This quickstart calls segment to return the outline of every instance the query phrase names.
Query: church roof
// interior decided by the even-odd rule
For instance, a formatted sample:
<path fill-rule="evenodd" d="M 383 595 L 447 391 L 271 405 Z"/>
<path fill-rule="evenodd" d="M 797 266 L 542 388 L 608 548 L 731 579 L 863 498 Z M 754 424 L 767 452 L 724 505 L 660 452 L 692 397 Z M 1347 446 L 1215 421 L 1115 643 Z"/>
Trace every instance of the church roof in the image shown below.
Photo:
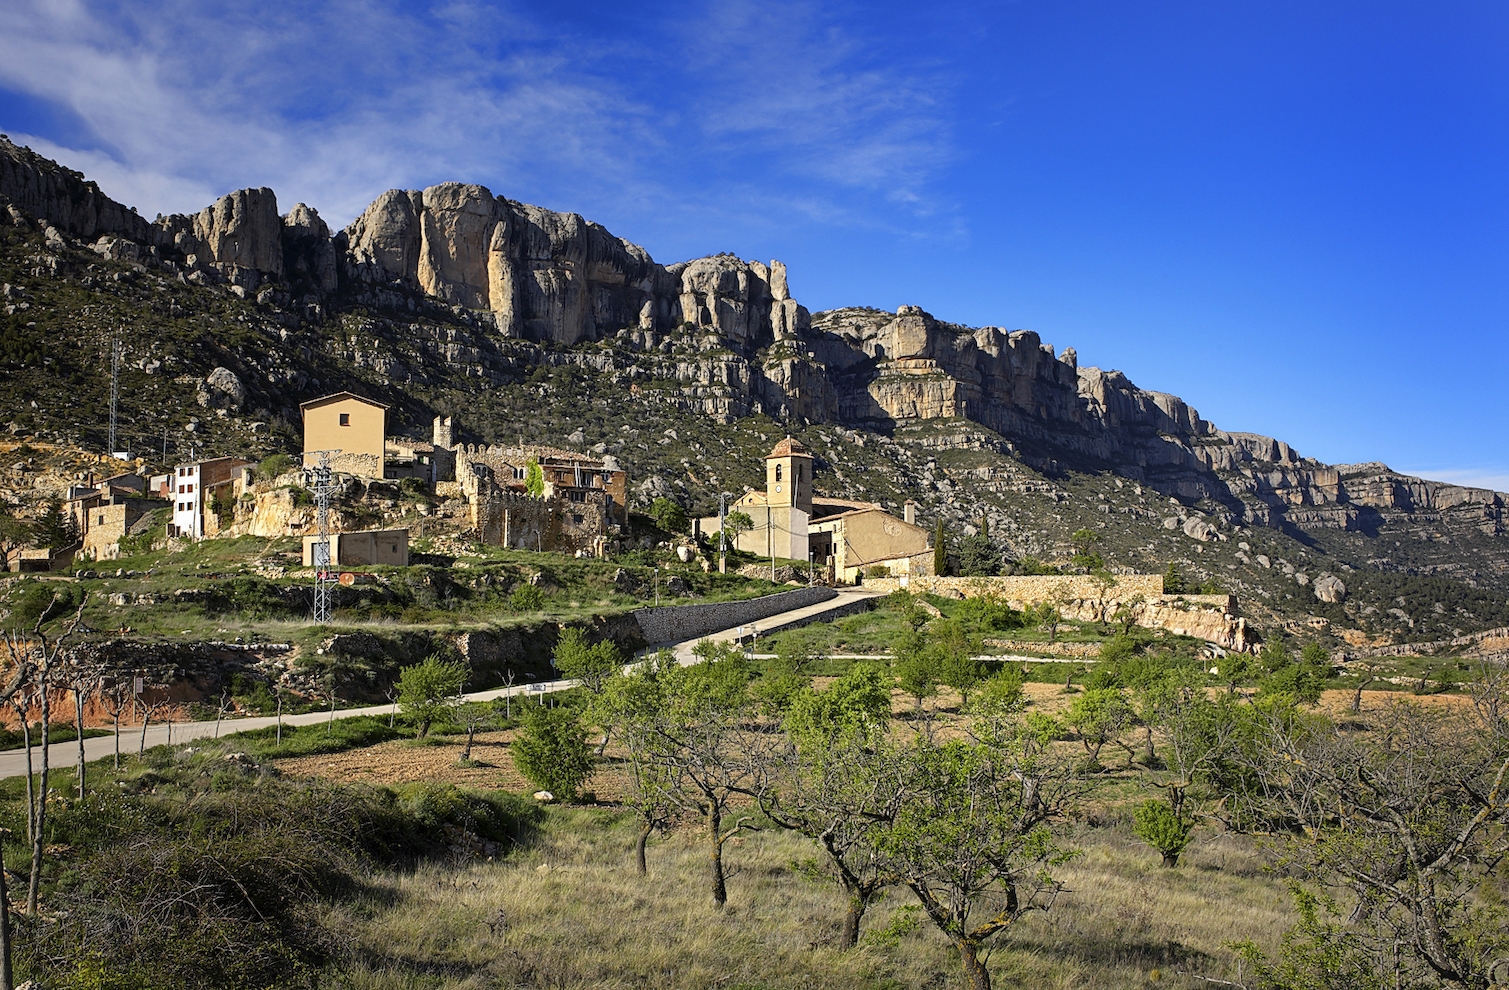
<path fill-rule="evenodd" d="M 766 459 L 790 456 L 805 457 L 812 457 L 811 453 L 800 441 L 788 436 L 777 443 Z"/>

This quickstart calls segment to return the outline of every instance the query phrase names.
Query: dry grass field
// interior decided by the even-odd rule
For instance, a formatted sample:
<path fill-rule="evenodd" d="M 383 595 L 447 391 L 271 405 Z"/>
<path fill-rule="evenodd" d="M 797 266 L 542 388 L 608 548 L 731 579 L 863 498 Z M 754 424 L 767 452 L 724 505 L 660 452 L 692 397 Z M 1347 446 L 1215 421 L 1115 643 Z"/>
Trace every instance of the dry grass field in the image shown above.
<path fill-rule="evenodd" d="M 497 861 L 459 861 L 376 878 L 373 895 L 331 918 L 362 962 L 342 974 L 343 985 L 366 990 L 494 988 L 815 988 L 950 987 L 964 985 L 955 950 L 915 908 L 909 892 L 894 889 L 866 918 L 861 946 L 845 951 L 837 944 L 843 901 L 836 886 L 814 876 L 816 845 L 776 828 L 744 834 L 730 843 L 729 905 L 715 911 L 708 892 L 706 843 L 697 822 L 685 822 L 651 844 L 648 877 L 636 876 L 632 863 L 633 826 L 614 806 L 624 787 L 616 745 L 586 787 L 600 802 L 594 806 L 552 806 L 541 830 Z M 1128 807 L 1146 796 L 1134 771 L 1110 771 L 1083 804 L 1083 818 L 1063 827 L 1079 856 L 1055 872 L 1068 886 L 1050 911 L 1029 915 L 994 950 L 987 961 L 997 986 L 1047 988 L 1206 987 L 1243 978 L 1232 942 L 1249 939 L 1271 951 L 1295 917 L 1274 842 L 1203 828 L 1174 870 L 1160 867 L 1158 854 L 1130 833 Z M 473 749 L 477 767 L 458 766 L 459 744 L 391 742 L 345 752 L 277 761 L 284 774 L 391 783 L 425 780 L 528 792 L 509 755 L 511 731 L 480 734 Z M 1072 699 L 1057 685 L 1025 685 L 1037 710 L 1058 711 Z M 1350 707 L 1351 692 L 1327 691 L 1320 706 L 1337 715 Z M 1368 691 L 1363 696 L 1364 713 L 1398 700 L 1399 693 Z M 957 700 L 946 690 L 927 704 L 947 723 Z M 1416 699 L 1428 705 L 1461 705 L 1459 696 Z M 896 698 L 897 712 L 911 712 L 911 699 Z"/>
<path fill-rule="evenodd" d="M 695 828 L 679 829 L 651 847 L 647 878 L 633 873 L 628 824 L 606 809 L 556 808 L 537 837 L 505 860 L 435 867 L 383 880 L 375 897 L 335 918 L 365 963 L 346 974 L 346 986 L 375 989 L 520 987 L 581 988 L 820 988 L 949 987 L 962 985 L 956 952 L 930 924 L 918 921 L 905 891 L 894 891 L 867 918 L 862 946 L 845 952 L 836 946 L 842 902 L 836 887 L 814 880 L 799 866 L 816 854 L 813 845 L 787 832 L 757 832 L 733 841 L 729 904 L 715 912 L 707 893 L 705 849 Z M 1250 839 L 1212 834 L 1197 841 L 1176 870 L 1161 869 L 1156 854 L 1118 827 L 1079 828 L 1080 858 L 1060 872 L 1070 887 L 1050 912 L 1030 916 L 988 959 L 997 987 L 1088 988 L 1209 986 L 1196 976 L 1230 979 L 1238 974 L 1229 941 L 1246 937 L 1271 946 L 1292 919 L 1283 883 L 1267 872 L 1265 854 Z"/>

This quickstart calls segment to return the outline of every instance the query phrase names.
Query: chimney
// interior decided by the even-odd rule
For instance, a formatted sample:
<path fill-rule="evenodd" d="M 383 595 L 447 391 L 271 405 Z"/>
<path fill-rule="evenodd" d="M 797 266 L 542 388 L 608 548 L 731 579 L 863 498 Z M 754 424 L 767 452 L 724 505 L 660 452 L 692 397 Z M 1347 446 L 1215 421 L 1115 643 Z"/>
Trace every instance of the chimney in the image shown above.
<path fill-rule="evenodd" d="M 917 504 L 913 499 L 908 499 L 904 504 L 904 522 L 911 524 L 916 525 L 916 514 Z"/>
<path fill-rule="evenodd" d="M 433 433 L 432 442 L 435 447 L 449 449 L 453 447 L 452 418 L 436 416 L 433 421 Z"/>

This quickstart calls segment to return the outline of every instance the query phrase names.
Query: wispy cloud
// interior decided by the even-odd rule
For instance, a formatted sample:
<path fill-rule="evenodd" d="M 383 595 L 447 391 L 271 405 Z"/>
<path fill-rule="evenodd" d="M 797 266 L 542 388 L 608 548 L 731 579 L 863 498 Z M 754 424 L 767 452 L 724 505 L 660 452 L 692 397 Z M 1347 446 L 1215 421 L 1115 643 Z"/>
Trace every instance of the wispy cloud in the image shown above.
<path fill-rule="evenodd" d="M 1502 468 L 1436 469 L 1397 469 L 1402 473 L 1430 480 L 1466 487 L 1487 489 L 1499 492 L 1509 492 L 1509 472 Z"/>
<path fill-rule="evenodd" d="M 11 134 L 99 180 L 107 192 L 148 214 L 196 210 L 224 191 L 250 185 L 272 185 L 285 209 L 298 199 L 316 206 L 335 225 L 346 223 L 383 189 L 454 179 L 485 182 L 496 192 L 596 216 L 735 219 L 754 224 L 792 211 L 819 224 L 884 224 L 899 209 L 915 216 L 947 214 L 952 207 L 929 191 L 929 181 L 949 159 L 949 124 L 940 99 L 949 84 L 940 74 L 898 70 L 810 8 L 795 5 L 717 4 L 677 21 L 635 18 L 629 35 L 552 22 L 521 8 L 458 1 L 417 8 L 394 0 L 352 0 L 204 5 L 183 0 L 14 0 L 0 12 L 0 87 L 56 108 L 78 124 L 69 135 Z"/>

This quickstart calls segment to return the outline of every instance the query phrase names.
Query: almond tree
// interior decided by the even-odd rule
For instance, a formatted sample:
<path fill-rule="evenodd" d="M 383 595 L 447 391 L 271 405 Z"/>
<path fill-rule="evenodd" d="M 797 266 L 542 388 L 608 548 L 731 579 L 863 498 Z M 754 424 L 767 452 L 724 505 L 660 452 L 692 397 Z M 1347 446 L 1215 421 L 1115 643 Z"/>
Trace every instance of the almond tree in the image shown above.
<path fill-rule="evenodd" d="M 786 744 L 773 753 L 774 783 L 761 805 L 772 820 L 818 842 L 826 855 L 846 896 L 847 906 L 839 942 L 846 948 L 857 944 L 864 913 L 882 890 L 899 879 L 875 844 L 880 832 L 895 820 L 905 789 L 904 765 L 895 746 L 886 736 L 891 710 L 889 678 L 878 668 L 860 665 L 819 693 L 809 688 L 796 695 L 785 718 Z"/>
<path fill-rule="evenodd" d="M 1285 825 L 1302 835 L 1290 845 L 1300 875 L 1352 895 L 1351 917 L 1334 925 L 1316 922 L 1318 898 L 1307 889 L 1298 891 L 1308 922 L 1288 940 L 1282 965 L 1259 967 L 1268 986 L 1333 988 L 1354 984 L 1358 974 L 1390 972 L 1401 985 L 1489 986 L 1493 964 L 1509 954 L 1509 935 L 1498 907 L 1504 895 L 1503 865 L 1509 853 L 1509 675 L 1501 662 L 1485 664 L 1475 685 L 1473 706 L 1427 707 L 1403 699 L 1372 715 L 1367 732 L 1343 731 L 1321 715 L 1302 715 L 1275 702 L 1253 708 L 1262 725 L 1251 755 L 1258 783 L 1245 794 L 1263 826 Z M 1314 959 L 1327 959 L 1323 972 L 1310 964 Z"/>
<path fill-rule="evenodd" d="M 742 797 L 760 799 L 768 782 L 762 751 L 769 746 L 768 735 L 751 724 L 752 704 L 748 690 L 750 675 L 744 655 L 732 646 L 709 646 L 700 650 L 705 662 L 683 668 L 663 656 L 625 676 L 618 723 L 640 749 L 637 756 L 660 778 L 663 795 L 672 805 L 703 819 L 710 851 L 710 882 L 714 904 L 721 908 L 727 901 L 724 847 L 737 833 L 754 827 L 754 816 L 735 812 L 736 802 Z"/>
<path fill-rule="evenodd" d="M 989 990 L 992 981 L 980 954 L 1029 912 L 1051 908 L 1063 886 L 1050 872 L 1074 855 L 1053 836 L 1052 829 L 1082 792 L 1081 781 L 1047 748 L 1047 740 L 1024 718 L 997 744 L 953 740 L 939 745 L 920 735 L 904 753 L 906 790 L 895 818 L 877 837 L 877 846 L 899 878 L 911 890 L 934 925 L 956 946 L 971 990 Z"/>

